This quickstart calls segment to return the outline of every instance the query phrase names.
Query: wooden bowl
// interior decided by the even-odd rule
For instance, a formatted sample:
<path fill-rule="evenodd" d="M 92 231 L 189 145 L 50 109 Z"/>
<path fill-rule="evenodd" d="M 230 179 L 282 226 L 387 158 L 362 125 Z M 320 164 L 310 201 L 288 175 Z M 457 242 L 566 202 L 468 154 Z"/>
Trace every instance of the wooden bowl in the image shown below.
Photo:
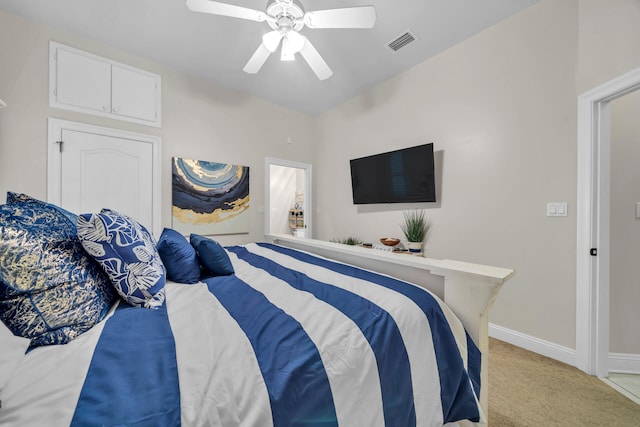
<path fill-rule="evenodd" d="M 400 239 L 396 238 L 390 238 L 386 237 L 384 238 L 380 238 L 380 242 L 384 245 L 389 246 L 393 246 L 397 245 L 400 241 Z"/>

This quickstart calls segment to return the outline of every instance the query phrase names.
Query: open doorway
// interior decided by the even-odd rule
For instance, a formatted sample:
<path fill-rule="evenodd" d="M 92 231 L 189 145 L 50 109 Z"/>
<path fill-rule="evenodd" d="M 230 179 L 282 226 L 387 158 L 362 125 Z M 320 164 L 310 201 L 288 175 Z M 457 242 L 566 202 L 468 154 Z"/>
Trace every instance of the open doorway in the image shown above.
<path fill-rule="evenodd" d="M 312 238 L 312 227 L 311 168 L 310 164 L 272 158 L 265 158 L 265 234 L 287 234 L 305 238 Z"/>
<path fill-rule="evenodd" d="M 576 342 L 576 366 L 586 372 L 604 378 L 609 374 L 610 330 L 610 285 L 611 231 L 611 102 L 640 89 L 640 69 L 636 69 L 579 96 L 578 101 L 578 172 L 577 237 Z"/>

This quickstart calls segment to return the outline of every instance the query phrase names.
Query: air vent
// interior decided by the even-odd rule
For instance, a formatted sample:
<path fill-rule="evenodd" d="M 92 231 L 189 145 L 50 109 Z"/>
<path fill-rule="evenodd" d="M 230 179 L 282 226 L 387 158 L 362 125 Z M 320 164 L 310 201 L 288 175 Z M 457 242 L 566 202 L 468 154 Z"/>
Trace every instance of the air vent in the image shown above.
<path fill-rule="evenodd" d="M 412 30 L 407 30 L 402 33 L 389 42 L 386 46 L 394 52 L 396 52 L 402 48 L 406 47 L 409 44 L 415 41 L 418 38 Z"/>

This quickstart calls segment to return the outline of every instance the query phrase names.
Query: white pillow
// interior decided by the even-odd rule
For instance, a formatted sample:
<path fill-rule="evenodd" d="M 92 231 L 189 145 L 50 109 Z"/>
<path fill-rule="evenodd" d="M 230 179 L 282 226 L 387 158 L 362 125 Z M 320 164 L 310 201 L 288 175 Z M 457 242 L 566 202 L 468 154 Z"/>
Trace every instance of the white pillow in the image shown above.
<path fill-rule="evenodd" d="M 0 321 L 0 347 L 3 351 L 0 351 L 0 390 L 4 388 L 4 387 L 11 377 L 17 367 L 24 357 L 26 351 L 30 344 L 30 340 L 26 338 L 16 336 Z"/>

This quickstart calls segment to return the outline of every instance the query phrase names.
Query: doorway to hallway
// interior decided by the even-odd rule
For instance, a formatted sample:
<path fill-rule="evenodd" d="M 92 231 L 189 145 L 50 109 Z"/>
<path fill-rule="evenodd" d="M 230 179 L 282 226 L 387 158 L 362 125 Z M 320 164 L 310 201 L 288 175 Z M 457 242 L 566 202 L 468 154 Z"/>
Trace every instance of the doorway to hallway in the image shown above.
<path fill-rule="evenodd" d="M 610 319 L 611 201 L 611 130 L 610 105 L 612 101 L 640 89 L 640 69 L 636 69 L 579 96 L 578 101 L 578 180 L 577 233 L 576 344 L 576 366 L 586 372 L 601 377 L 606 377 L 610 370 Z M 640 365 L 640 359 L 634 358 L 633 363 L 636 367 Z M 629 369 L 637 373 L 638 368 Z"/>
<path fill-rule="evenodd" d="M 312 168 L 310 164 L 272 158 L 265 158 L 265 234 L 288 234 L 308 238 L 312 238 L 312 200 L 311 193 L 312 189 L 311 172 Z"/>

